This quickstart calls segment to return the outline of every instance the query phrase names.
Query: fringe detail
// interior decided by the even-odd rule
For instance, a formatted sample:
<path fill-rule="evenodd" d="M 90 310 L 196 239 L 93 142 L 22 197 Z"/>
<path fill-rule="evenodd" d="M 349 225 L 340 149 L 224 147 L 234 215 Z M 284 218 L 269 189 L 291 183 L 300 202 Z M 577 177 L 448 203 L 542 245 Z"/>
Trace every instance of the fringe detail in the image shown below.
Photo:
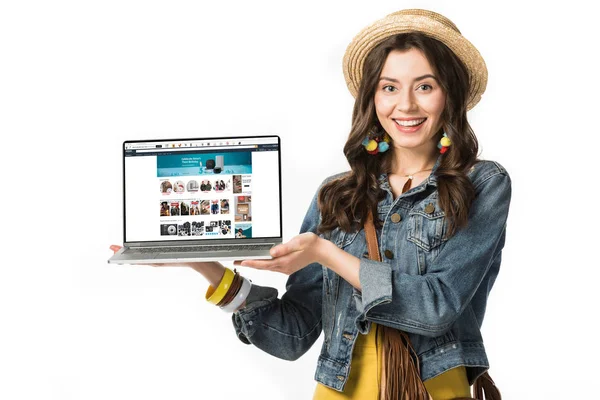
<path fill-rule="evenodd" d="M 476 399 L 481 400 L 501 400 L 501 395 L 499 390 L 496 386 L 490 375 L 486 372 L 475 380 L 473 387 L 473 391 Z"/>
<path fill-rule="evenodd" d="M 401 331 L 382 325 L 383 341 L 383 348 L 382 371 L 380 400 L 429 400 L 430 397 L 420 377 L 420 369 L 417 356 L 415 351 L 411 344 L 407 334 Z M 415 358 L 413 360 L 412 352 Z"/>
<path fill-rule="evenodd" d="M 379 400 L 432 400 L 420 376 L 420 369 L 418 357 L 406 333 L 378 323 L 377 335 L 383 335 L 382 342 L 381 378 Z M 485 372 L 475 380 L 473 387 L 475 398 L 462 398 L 454 400 L 501 400 L 501 394 L 489 374 Z M 364 226 L 370 259 L 381 261 L 372 214 L 369 209 Z M 405 183 L 402 192 L 409 190 L 412 178 Z"/>
<path fill-rule="evenodd" d="M 378 325 L 378 331 L 383 335 L 382 342 L 383 347 L 382 351 L 380 400 L 427 400 L 431 399 L 420 376 L 420 368 L 417 355 L 406 333 L 383 325 Z M 473 387 L 474 398 L 466 397 L 455 400 L 502 400 L 501 393 L 487 371 L 475 380 Z"/>

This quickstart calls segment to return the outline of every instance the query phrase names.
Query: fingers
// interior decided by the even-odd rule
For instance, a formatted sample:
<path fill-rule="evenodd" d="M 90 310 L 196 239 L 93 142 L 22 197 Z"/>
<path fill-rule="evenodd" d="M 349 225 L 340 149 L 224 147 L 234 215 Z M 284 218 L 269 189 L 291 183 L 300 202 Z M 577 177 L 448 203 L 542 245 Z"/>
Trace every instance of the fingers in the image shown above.
<path fill-rule="evenodd" d="M 301 242 L 300 237 L 296 236 L 286 243 L 280 244 L 271 248 L 270 253 L 272 257 L 277 257 L 296 251 L 301 250 Z"/>
<path fill-rule="evenodd" d="M 272 260 L 237 260 L 239 261 L 234 261 L 234 265 L 236 266 L 240 266 L 253 268 L 258 269 L 269 269 L 273 267 L 275 265 L 277 265 L 278 261 Z"/>
<path fill-rule="evenodd" d="M 154 263 L 150 264 L 140 264 L 143 265 L 148 265 L 154 267 L 176 266 L 186 266 L 188 265 L 180 264 L 179 264 L 159 263 Z M 117 253 L 122 247 L 123 246 L 115 245 L 111 245 L 110 248 L 115 253 Z"/>
<path fill-rule="evenodd" d="M 259 262 L 264 261 L 273 261 L 271 260 L 237 260 L 232 263 L 236 266 L 240 266 L 256 268 L 258 266 L 263 265 Z"/>
<path fill-rule="evenodd" d="M 288 242 L 284 244 L 280 244 L 270 249 L 270 255 L 273 257 L 279 257 L 286 254 L 299 250 L 299 247 L 298 240 L 294 239 L 292 239 Z"/>
<path fill-rule="evenodd" d="M 296 236 L 286 243 L 280 244 L 271 248 L 270 253 L 272 257 L 277 257 L 288 254 L 294 252 L 303 250 L 317 237 L 311 232 L 307 232 Z"/>
<path fill-rule="evenodd" d="M 275 271 L 277 272 L 285 270 L 289 268 L 296 258 L 296 253 L 295 252 L 270 260 L 249 260 L 237 261 L 233 264 L 238 265 L 257 269 Z"/>
<path fill-rule="evenodd" d="M 182 267 L 185 265 L 170 263 L 151 263 L 147 264 L 139 264 L 141 265 L 145 265 L 153 267 Z"/>
<path fill-rule="evenodd" d="M 278 261 L 272 260 L 245 260 L 241 261 L 235 261 L 234 264 L 235 265 L 253 268 L 258 269 L 272 270 L 278 263 Z"/>

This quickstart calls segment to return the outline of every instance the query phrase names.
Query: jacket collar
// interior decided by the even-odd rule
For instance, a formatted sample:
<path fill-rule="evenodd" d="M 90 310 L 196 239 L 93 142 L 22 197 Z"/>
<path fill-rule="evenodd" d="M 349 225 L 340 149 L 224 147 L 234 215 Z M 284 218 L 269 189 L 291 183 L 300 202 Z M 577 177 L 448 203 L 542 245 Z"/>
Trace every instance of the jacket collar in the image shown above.
<path fill-rule="evenodd" d="M 432 186 L 437 187 L 437 177 L 435 173 L 441 163 L 442 154 L 438 154 L 438 156 L 430 174 L 428 177 L 421 185 L 428 185 Z M 379 183 L 381 189 L 391 191 L 391 187 L 390 187 L 388 178 L 388 174 L 384 172 L 380 175 L 378 179 Z"/>

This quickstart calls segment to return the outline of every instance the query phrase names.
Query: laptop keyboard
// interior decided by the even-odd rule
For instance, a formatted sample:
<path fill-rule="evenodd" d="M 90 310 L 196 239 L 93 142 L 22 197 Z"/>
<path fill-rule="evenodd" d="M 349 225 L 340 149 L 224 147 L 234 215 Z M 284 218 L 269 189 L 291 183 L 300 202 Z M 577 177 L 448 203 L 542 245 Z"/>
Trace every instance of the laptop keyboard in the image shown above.
<path fill-rule="evenodd" d="M 169 246 L 165 247 L 139 248 L 131 248 L 124 251 L 123 253 L 145 253 L 143 254 L 152 253 L 197 252 L 226 251 L 234 251 L 257 250 L 267 250 L 274 246 L 272 243 L 270 244 L 242 245 L 214 245 L 196 246 L 174 247 Z"/>

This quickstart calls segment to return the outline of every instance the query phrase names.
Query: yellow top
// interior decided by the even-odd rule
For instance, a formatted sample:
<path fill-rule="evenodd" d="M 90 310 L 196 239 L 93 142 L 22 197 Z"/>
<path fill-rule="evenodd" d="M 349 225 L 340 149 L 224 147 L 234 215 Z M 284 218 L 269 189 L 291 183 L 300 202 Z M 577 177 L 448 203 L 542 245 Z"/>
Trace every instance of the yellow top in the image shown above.
<path fill-rule="evenodd" d="M 359 334 L 353 351 L 351 364 L 350 375 L 342 393 L 318 383 L 315 390 L 313 400 L 339 400 L 346 399 L 377 400 L 379 396 L 380 376 L 380 363 L 382 352 L 382 346 L 381 339 L 377 341 L 377 324 L 373 323 L 368 334 L 364 335 Z M 439 400 L 452 399 L 458 397 L 471 397 L 470 389 L 466 375 L 465 367 L 461 366 L 447 371 L 436 377 L 424 382 L 426 388 L 433 400 Z"/>

